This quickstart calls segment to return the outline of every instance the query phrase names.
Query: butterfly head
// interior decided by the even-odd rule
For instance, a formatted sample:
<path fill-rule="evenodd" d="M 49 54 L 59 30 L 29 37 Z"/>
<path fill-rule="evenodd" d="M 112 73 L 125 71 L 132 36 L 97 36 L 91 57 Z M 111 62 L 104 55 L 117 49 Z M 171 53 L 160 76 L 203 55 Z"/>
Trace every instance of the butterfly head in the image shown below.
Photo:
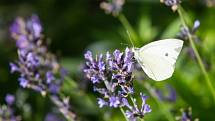
<path fill-rule="evenodd" d="M 134 54 L 135 59 L 137 57 L 138 57 L 139 48 L 137 48 L 133 47 L 132 50 L 132 51 Z"/>
<path fill-rule="evenodd" d="M 140 50 L 138 49 L 140 48 L 132 47 L 132 48 L 132 52 L 134 52 L 134 53 Z"/>

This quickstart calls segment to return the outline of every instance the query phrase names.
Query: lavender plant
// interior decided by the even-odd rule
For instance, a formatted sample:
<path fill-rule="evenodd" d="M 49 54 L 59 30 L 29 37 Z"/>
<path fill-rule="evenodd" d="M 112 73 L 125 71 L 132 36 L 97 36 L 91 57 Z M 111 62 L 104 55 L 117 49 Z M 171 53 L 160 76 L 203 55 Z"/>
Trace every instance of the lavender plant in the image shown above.
<path fill-rule="evenodd" d="M 125 1 L 126 0 L 112 0 L 108 2 L 101 2 L 100 7 L 108 14 L 112 14 L 114 16 L 118 16 L 121 10 L 122 10 L 122 6 L 124 5 Z"/>
<path fill-rule="evenodd" d="M 2 105 L 0 105 L 0 121 L 21 121 L 22 118 L 20 117 L 22 116 L 16 115 L 16 111 L 14 107 L 15 100 L 15 96 L 10 94 L 7 94 L 5 98 L 5 100 L 6 104 Z"/>
<path fill-rule="evenodd" d="M 55 94 L 59 92 L 60 86 L 62 83 L 63 78 L 64 74 L 59 74 L 59 78 L 55 77 L 61 69 L 62 69 L 56 59 L 54 55 L 48 52 L 47 48 L 44 44 L 41 33 L 42 32 L 42 28 L 39 20 L 37 16 L 33 15 L 30 19 L 25 22 L 22 18 L 18 17 L 12 25 L 10 29 L 11 33 L 11 35 L 16 42 L 16 43 L 18 50 L 18 56 L 19 60 L 14 63 L 10 63 L 11 71 L 12 73 L 17 72 L 21 73 L 20 74 L 19 81 L 21 87 L 26 88 L 30 88 L 34 90 L 39 92 L 44 95 L 47 93 L 53 93 Z"/>
<path fill-rule="evenodd" d="M 185 110 L 183 109 L 181 109 L 181 114 L 182 112 L 181 116 L 177 116 L 176 119 L 178 121 L 199 121 L 199 119 L 197 118 L 194 119 L 192 116 L 192 108 L 189 108 Z"/>
<path fill-rule="evenodd" d="M 174 102 L 176 101 L 176 96 L 177 98 L 176 91 L 171 85 L 166 85 L 166 88 L 168 92 L 168 94 L 166 94 L 161 90 L 157 88 L 155 88 L 155 93 L 156 91 L 157 96 L 161 101 Z"/>
<path fill-rule="evenodd" d="M 133 99 L 132 95 L 134 94 L 133 79 L 132 71 L 133 69 L 133 60 L 132 60 L 134 55 L 131 49 L 126 48 L 125 52 L 124 53 L 119 51 L 120 50 L 115 50 L 112 55 L 111 53 L 107 52 L 105 57 L 103 57 L 103 54 L 98 55 L 94 60 L 92 53 L 89 51 L 85 52 L 86 65 L 83 71 L 88 79 L 92 82 L 94 90 L 95 91 L 101 94 L 101 96 L 98 100 L 99 107 L 101 108 L 104 106 L 108 106 L 112 108 L 125 108 L 129 109 L 126 112 L 126 117 L 131 121 L 136 121 L 138 117 L 143 118 L 146 113 L 150 113 L 151 112 L 151 108 L 150 107 L 146 102 L 146 96 L 141 93 L 140 95 L 142 100 L 142 105 L 140 109 L 138 107 L 136 103 L 136 99 Z M 133 102 L 133 106 L 128 103 L 128 97 L 132 97 L 131 98 Z"/>
<path fill-rule="evenodd" d="M 189 34 L 188 36 L 189 32 L 193 37 L 194 40 L 196 40 L 194 41 L 198 43 L 200 41 L 197 35 L 196 34 L 196 33 L 200 26 L 200 21 L 199 20 L 195 20 L 193 26 L 191 27 L 186 26 L 182 26 L 180 29 L 180 31 L 177 35 L 178 37 L 184 40 L 188 40 L 189 38 Z"/>
<path fill-rule="evenodd" d="M 44 41 L 43 40 L 44 38 L 42 34 L 42 27 L 39 19 L 37 15 L 33 15 L 25 21 L 22 17 L 17 17 L 10 27 L 11 37 L 16 41 L 16 45 L 18 49 L 18 60 L 14 63 L 10 63 L 11 73 L 17 72 L 21 75 L 18 80 L 21 87 L 31 89 L 37 92 L 39 92 L 44 96 L 50 93 L 50 97 L 65 117 L 69 120 L 74 120 L 75 115 L 69 108 L 69 102 L 61 96 L 60 95 L 60 89 L 62 85 L 64 78 L 66 75 L 65 70 L 61 66 L 54 55 L 49 52 Z"/>
<path fill-rule="evenodd" d="M 189 41 L 189 34 L 188 36 L 189 32 L 193 37 L 193 39 L 197 45 L 200 45 L 200 41 L 201 42 L 199 38 L 196 34 L 196 33 L 200 26 L 200 22 L 199 20 L 195 20 L 193 26 L 191 27 L 187 27 L 189 26 L 183 27 L 183 25 L 180 29 L 179 33 L 177 34 L 178 38 Z M 192 48 L 193 47 L 189 47 L 188 45 L 187 50 L 187 52 L 189 56 L 193 59 L 196 59 L 195 53 L 194 52 Z"/>
<path fill-rule="evenodd" d="M 44 121 L 63 121 L 59 116 L 54 113 L 48 113 L 46 116 Z"/>
<path fill-rule="evenodd" d="M 201 22 L 196 21 L 194 24 L 194 26 L 192 30 L 191 30 L 187 27 L 188 25 L 186 20 L 183 14 L 183 12 L 185 12 L 180 4 L 178 4 L 178 8 L 176 9 L 180 19 L 182 25 L 185 30 L 184 34 L 185 32 L 187 36 L 191 47 L 192 48 L 197 60 L 197 64 L 198 63 L 203 74 L 205 78 L 206 82 L 207 85 L 210 91 L 214 101 L 215 101 L 215 90 L 212 83 L 210 78 L 206 70 L 206 68 L 202 59 L 194 42 L 195 38 L 196 38 L 195 34 L 194 34 L 197 28 L 199 27 L 200 23 Z M 168 0 L 166 1 L 170 1 L 172 0 Z"/>
<path fill-rule="evenodd" d="M 160 0 L 161 3 L 163 3 L 167 6 L 171 7 L 172 10 L 175 11 L 178 9 L 178 6 L 181 2 L 181 0 Z"/>

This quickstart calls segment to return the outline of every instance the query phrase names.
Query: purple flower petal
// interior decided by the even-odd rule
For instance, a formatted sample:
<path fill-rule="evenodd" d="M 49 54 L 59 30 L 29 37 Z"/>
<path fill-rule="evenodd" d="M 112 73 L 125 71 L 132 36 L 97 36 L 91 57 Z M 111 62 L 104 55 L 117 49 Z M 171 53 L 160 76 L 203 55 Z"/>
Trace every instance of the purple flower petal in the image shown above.
<path fill-rule="evenodd" d="M 107 102 L 101 98 L 98 98 L 98 103 L 100 108 L 102 108 L 102 107 L 107 105 Z"/>
<path fill-rule="evenodd" d="M 16 46 L 21 49 L 26 49 L 30 47 L 29 42 L 27 41 L 29 41 L 25 35 L 20 35 L 18 40 L 16 42 Z"/>
<path fill-rule="evenodd" d="M 115 97 L 113 96 L 109 98 L 109 101 L 110 105 L 109 103 L 110 107 L 112 107 L 117 108 L 119 105 L 120 104 L 119 97 Z"/>
<path fill-rule="evenodd" d="M 10 94 L 7 94 L 5 98 L 6 103 L 9 105 L 15 104 L 14 103 L 15 99 L 14 95 Z"/>
<path fill-rule="evenodd" d="M 85 59 L 91 62 L 93 62 L 92 53 L 91 51 L 87 51 L 84 55 Z"/>
<path fill-rule="evenodd" d="M 39 38 L 42 31 L 42 27 L 38 16 L 36 15 L 32 15 L 31 17 L 27 22 L 27 29 L 35 36 L 33 37 Z"/>
<path fill-rule="evenodd" d="M 146 114 L 146 113 L 150 113 L 152 111 L 149 105 L 147 104 L 145 104 L 144 107 L 143 113 Z"/>
<path fill-rule="evenodd" d="M 52 72 L 48 71 L 46 74 L 46 80 L 47 78 L 46 82 L 49 84 L 50 84 L 52 80 L 55 80 L 55 78 Z"/>
<path fill-rule="evenodd" d="M 195 20 L 193 27 L 193 30 L 197 30 L 198 29 L 200 25 L 200 21 L 199 20 Z"/>
<path fill-rule="evenodd" d="M 21 32 L 21 27 L 20 23 L 21 19 L 18 17 L 17 17 L 10 27 L 10 32 L 13 33 L 20 34 Z"/>
<path fill-rule="evenodd" d="M 21 87 L 26 88 L 29 82 L 29 81 L 22 77 L 21 77 L 17 80 L 19 80 L 20 84 Z"/>
<path fill-rule="evenodd" d="M 19 71 L 19 67 L 15 64 L 14 63 L 10 63 L 11 73 L 18 72 Z"/>

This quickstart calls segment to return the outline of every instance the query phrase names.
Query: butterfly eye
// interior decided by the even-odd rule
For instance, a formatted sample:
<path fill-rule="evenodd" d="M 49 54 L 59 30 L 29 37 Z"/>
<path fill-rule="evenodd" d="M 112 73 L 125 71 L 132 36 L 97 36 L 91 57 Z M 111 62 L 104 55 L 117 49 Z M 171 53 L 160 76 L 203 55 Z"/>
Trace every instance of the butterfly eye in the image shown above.
<path fill-rule="evenodd" d="M 168 53 L 165 53 L 165 56 L 168 56 Z"/>

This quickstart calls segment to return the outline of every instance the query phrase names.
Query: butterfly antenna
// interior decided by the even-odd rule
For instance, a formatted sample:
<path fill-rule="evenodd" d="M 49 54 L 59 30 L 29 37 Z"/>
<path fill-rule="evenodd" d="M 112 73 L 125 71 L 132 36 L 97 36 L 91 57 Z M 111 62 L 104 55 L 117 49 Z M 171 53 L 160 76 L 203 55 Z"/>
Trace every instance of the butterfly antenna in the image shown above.
<path fill-rule="evenodd" d="M 121 43 L 119 44 L 128 46 L 130 45 L 125 43 Z"/>
<path fill-rule="evenodd" d="M 127 32 L 129 39 L 134 49 L 134 45 L 131 38 L 130 32 L 128 30 L 125 32 Z"/>

